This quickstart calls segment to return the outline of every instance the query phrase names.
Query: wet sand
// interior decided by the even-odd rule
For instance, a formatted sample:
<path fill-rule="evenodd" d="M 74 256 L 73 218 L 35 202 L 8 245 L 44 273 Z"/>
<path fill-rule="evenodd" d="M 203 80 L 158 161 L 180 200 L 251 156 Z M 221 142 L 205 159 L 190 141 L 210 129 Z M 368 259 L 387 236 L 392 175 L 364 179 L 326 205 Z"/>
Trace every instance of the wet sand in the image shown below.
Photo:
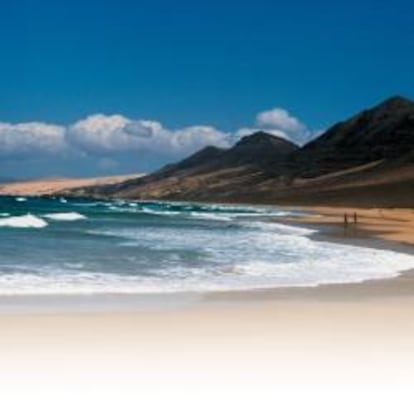
<path fill-rule="evenodd" d="M 373 208 L 337 207 L 306 207 L 304 210 L 312 214 L 295 220 L 300 223 L 317 225 L 331 228 L 330 235 L 344 239 L 358 239 L 372 237 L 414 246 L 414 209 L 407 209 L 393 208 L 395 209 Z M 348 225 L 344 224 L 344 216 L 347 215 Z M 353 222 L 356 214 L 357 224 Z"/>

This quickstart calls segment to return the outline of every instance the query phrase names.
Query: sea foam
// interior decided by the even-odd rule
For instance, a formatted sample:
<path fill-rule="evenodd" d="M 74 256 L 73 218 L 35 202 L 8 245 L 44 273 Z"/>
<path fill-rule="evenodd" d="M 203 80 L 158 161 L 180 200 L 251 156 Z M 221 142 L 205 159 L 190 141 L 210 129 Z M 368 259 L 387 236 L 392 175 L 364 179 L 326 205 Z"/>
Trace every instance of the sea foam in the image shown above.
<path fill-rule="evenodd" d="M 311 237 L 317 230 L 278 223 L 274 216 L 295 214 L 299 212 L 267 207 L 231 206 L 182 203 L 142 202 L 133 203 L 68 200 L 65 210 L 56 208 L 56 200 L 28 198 L 27 202 L 16 207 L 4 204 L 3 211 L 10 213 L 9 217 L 0 216 L 0 227 L 35 228 L 50 226 L 46 231 L 28 232 L 6 230 L 0 244 L 0 294 L 58 294 L 198 292 L 243 290 L 342 283 L 357 283 L 368 279 L 391 278 L 406 270 L 414 268 L 414 255 L 400 252 L 330 242 Z M 81 220 L 71 232 L 68 227 L 58 222 Z"/>
<path fill-rule="evenodd" d="M 19 216 L 15 216 L 3 218 L 0 219 L 0 227 L 21 228 L 42 228 L 48 225 L 46 221 L 34 215 L 30 214 Z"/>
<path fill-rule="evenodd" d="M 52 213 L 44 215 L 42 216 L 44 217 L 51 220 L 60 221 L 73 221 L 86 219 L 87 217 L 79 213 L 75 212 L 68 212 L 64 213 Z"/>

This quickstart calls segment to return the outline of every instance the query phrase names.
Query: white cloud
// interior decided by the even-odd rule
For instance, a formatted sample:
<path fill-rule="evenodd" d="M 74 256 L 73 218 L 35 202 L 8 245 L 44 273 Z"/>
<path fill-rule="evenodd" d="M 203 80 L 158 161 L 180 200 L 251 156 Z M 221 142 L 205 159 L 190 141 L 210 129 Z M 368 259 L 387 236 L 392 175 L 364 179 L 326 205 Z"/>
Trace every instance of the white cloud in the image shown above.
<path fill-rule="evenodd" d="M 228 147 L 230 144 L 230 134 L 222 132 L 211 126 L 194 126 L 174 131 L 170 131 L 167 136 L 167 140 L 170 145 L 171 149 L 178 153 L 183 151 L 187 152 L 197 150 L 204 146 L 211 145 Z"/>
<path fill-rule="evenodd" d="M 256 123 L 257 127 L 265 130 L 270 133 L 277 134 L 282 137 L 290 139 L 297 142 L 303 142 L 310 138 L 312 134 L 310 130 L 300 121 L 286 110 L 281 108 L 275 108 L 259 113 L 256 117 Z"/>
<path fill-rule="evenodd" d="M 92 168 L 113 170 L 150 169 L 159 167 L 161 163 L 172 162 L 188 155 L 208 145 L 223 147 L 229 147 L 242 137 L 260 130 L 301 143 L 315 136 L 298 118 L 283 109 L 275 108 L 257 114 L 253 125 L 228 133 L 207 125 L 196 125 L 172 130 L 153 120 L 134 120 L 121 115 L 94 114 L 67 126 L 56 125 L 37 122 L 14 124 L 0 122 L 0 157 L 4 160 L 41 160 L 40 165 L 46 159 L 54 162 L 53 165 L 58 165 L 60 157 L 66 158 L 66 166 L 70 162 L 77 174 Z"/>
<path fill-rule="evenodd" d="M 66 139 L 71 145 L 87 153 L 94 153 L 98 154 L 103 153 L 120 152 L 129 150 L 134 143 L 134 138 L 124 131 L 125 126 L 129 123 L 129 119 L 119 115 L 107 116 L 98 114 L 92 115 L 71 125 L 67 130 Z"/>
<path fill-rule="evenodd" d="M 25 157 L 30 158 L 40 155 L 70 155 L 79 157 L 92 156 L 100 159 L 109 158 L 118 154 L 133 154 L 137 155 L 151 153 L 166 156 L 178 157 L 186 155 L 207 145 L 230 146 L 230 134 L 223 132 L 211 126 L 192 126 L 180 129 L 167 129 L 160 122 L 147 120 L 132 120 L 120 115 L 111 115 L 95 114 L 78 121 L 68 127 L 37 122 L 17 124 L 0 123 L 0 157 Z"/>
<path fill-rule="evenodd" d="M 90 116 L 83 120 L 77 122 L 68 128 L 67 139 L 70 144 L 85 152 L 99 154 L 120 153 L 130 151 L 147 151 L 167 154 L 182 155 L 206 145 L 226 145 L 229 134 L 224 133 L 210 126 L 195 126 L 174 130 L 165 129 L 160 122 L 145 120 L 131 120 L 120 115 L 108 116 L 100 114 Z"/>
<path fill-rule="evenodd" d="M 13 124 L 5 123 L 0 123 L 0 156 L 5 157 L 20 157 L 24 155 L 32 155 L 41 153 L 50 154 L 57 154 L 67 150 L 67 146 L 65 140 L 65 128 L 60 126 L 36 122 L 30 123 Z"/>

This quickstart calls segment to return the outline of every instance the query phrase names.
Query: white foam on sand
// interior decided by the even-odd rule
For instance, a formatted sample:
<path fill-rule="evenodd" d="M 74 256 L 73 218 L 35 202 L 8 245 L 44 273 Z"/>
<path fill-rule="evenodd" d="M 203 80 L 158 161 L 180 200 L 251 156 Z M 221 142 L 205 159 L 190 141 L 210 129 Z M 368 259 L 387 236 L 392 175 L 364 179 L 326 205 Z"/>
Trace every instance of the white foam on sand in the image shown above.
<path fill-rule="evenodd" d="M 42 228 L 47 226 L 49 224 L 44 220 L 31 214 L 25 214 L 27 215 L 7 217 L 0 219 L 0 227 L 21 228 Z"/>

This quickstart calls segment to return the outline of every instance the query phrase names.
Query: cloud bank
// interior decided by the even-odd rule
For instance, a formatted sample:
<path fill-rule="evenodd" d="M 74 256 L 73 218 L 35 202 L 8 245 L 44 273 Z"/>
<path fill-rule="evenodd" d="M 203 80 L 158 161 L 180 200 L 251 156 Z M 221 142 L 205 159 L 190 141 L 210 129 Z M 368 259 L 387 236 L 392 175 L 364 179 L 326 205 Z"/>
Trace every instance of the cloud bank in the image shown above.
<path fill-rule="evenodd" d="M 181 154 L 192 150 L 202 145 L 219 145 L 226 144 L 226 139 L 228 135 L 210 126 L 195 126 L 177 130 L 166 129 L 160 122 L 144 120 L 133 121 L 118 115 L 112 116 L 94 115 L 76 123 L 68 129 L 67 136 L 68 143 L 87 152 L 101 154 L 108 154 L 129 151 L 153 151 L 158 153 Z"/>
<path fill-rule="evenodd" d="M 17 160 L 29 162 L 52 160 L 55 166 L 58 159 L 62 159 L 63 164 L 72 164 L 81 174 L 82 164 L 89 163 L 88 172 L 107 170 L 111 172 L 123 172 L 127 169 L 136 171 L 159 167 L 162 163 L 174 161 L 208 145 L 223 147 L 229 147 L 242 136 L 261 130 L 301 143 L 311 138 L 313 134 L 301 121 L 282 108 L 274 108 L 257 114 L 253 125 L 230 132 L 221 131 L 212 126 L 198 125 L 177 129 L 169 129 L 156 120 L 133 120 L 121 115 L 94 114 L 67 126 L 49 124 L 38 122 L 16 124 L 0 123 L 0 156 L 3 166 L 13 163 L 15 169 Z M 0 175 L 5 174 L 0 169 Z"/>
<path fill-rule="evenodd" d="M 20 124 L 0 123 L 0 157 L 12 157 L 33 156 L 37 154 L 58 154 L 67 150 L 67 146 L 65 140 L 65 127 L 37 122 Z"/>

